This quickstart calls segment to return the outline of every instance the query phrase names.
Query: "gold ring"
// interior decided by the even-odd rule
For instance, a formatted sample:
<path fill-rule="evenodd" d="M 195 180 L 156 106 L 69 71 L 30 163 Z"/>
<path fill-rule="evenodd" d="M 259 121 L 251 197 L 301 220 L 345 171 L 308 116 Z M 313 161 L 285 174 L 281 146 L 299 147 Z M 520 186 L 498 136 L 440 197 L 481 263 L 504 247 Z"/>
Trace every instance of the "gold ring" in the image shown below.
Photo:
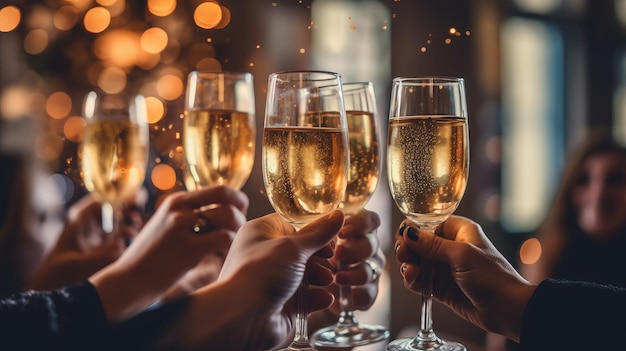
<path fill-rule="evenodd" d="M 201 234 L 201 233 L 209 231 L 210 228 L 208 224 L 208 220 L 205 215 L 201 212 L 199 212 L 197 216 L 197 218 L 194 224 L 193 223 L 192 231 L 196 234 Z"/>

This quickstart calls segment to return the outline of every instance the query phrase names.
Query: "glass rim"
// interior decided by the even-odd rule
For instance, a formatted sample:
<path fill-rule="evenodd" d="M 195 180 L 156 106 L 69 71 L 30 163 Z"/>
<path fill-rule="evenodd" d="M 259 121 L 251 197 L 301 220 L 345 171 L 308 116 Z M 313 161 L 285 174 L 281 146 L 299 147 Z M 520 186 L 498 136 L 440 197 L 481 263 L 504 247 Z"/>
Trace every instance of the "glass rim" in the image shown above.
<path fill-rule="evenodd" d="M 340 73 L 331 71 L 323 70 L 288 70 L 275 72 L 269 74 L 269 79 L 280 79 L 279 76 L 284 76 L 300 74 L 315 74 L 323 76 L 318 78 L 312 77 L 307 80 L 316 81 L 337 80 L 341 80 L 342 77 Z M 327 77 L 322 77 L 325 75 Z"/>
<path fill-rule="evenodd" d="M 455 84 L 464 83 L 465 79 L 461 77 L 445 76 L 417 76 L 415 77 L 397 77 L 393 79 L 393 84 L 398 83 L 406 85 L 414 85 L 437 84 Z"/>
<path fill-rule="evenodd" d="M 195 76 L 205 77 L 208 76 L 219 76 L 239 78 L 252 78 L 253 76 L 252 72 L 235 71 L 222 71 L 200 70 L 194 70 L 188 73 L 188 77 Z"/>

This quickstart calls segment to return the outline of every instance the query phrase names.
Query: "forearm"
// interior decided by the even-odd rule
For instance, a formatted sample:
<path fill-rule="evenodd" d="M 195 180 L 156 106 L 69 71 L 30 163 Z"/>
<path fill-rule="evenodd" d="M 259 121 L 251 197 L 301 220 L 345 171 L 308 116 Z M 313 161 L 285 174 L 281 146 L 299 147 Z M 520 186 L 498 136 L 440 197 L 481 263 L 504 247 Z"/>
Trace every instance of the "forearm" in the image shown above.
<path fill-rule="evenodd" d="M 257 332 L 263 328 L 255 328 L 255 322 L 259 315 L 258 309 L 264 304 L 255 301 L 258 294 L 250 291 L 250 286 L 239 278 L 233 280 L 216 282 L 196 292 L 187 298 L 177 316 L 171 320 L 170 326 L 158 341 L 155 348 L 159 350 L 168 350 L 172 349 L 183 350 L 255 350 L 259 343 L 264 345 L 265 341 L 259 341 L 256 337 L 265 338 Z"/>

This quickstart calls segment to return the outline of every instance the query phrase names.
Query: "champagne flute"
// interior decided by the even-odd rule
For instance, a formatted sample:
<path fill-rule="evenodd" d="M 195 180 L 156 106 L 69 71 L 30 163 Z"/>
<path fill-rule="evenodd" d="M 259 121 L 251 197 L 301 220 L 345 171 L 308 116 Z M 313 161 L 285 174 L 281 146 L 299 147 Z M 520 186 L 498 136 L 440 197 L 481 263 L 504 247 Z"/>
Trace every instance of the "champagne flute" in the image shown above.
<path fill-rule="evenodd" d="M 91 91 L 86 96 L 84 104 L 83 113 L 87 123 L 80 149 L 79 156 L 83 181 L 87 190 L 97 195 L 102 202 L 102 227 L 105 232 L 112 233 L 118 229 L 120 213 L 124 202 L 132 198 L 142 186 L 147 167 L 149 136 L 147 120 L 147 110 L 145 100 L 142 95 L 134 95 L 131 99 L 127 96 Z"/>
<path fill-rule="evenodd" d="M 347 185 L 349 153 L 348 132 L 341 83 L 341 77 L 338 73 L 319 71 L 293 71 L 289 72 L 272 73 L 269 77 L 262 150 L 262 163 L 264 184 L 271 204 L 278 213 L 298 230 L 303 226 L 321 216 L 337 208 L 344 195 Z M 307 326 L 306 276 L 297 293 L 297 308 L 294 340 L 285 350 L 315 350 L 308 339 Z"/>
<path fill-rule="evenodd" d="M 347 117 L 350 147 L 350 162 L 348 183 L 346 193 L 341 203 L 340 207 L 347 217 L 363 209 L 377 187 L 380 173 L 380 158 L 377 113 L 373 83 L 369 82 L 343 83 L 344 103 Z M 351 286 L 345 285 L 339 287 L 339 295 L 340 313 L 337 323 L 317 331 L 312 337 L 316 346 L 337 347 L 352 347 L 374 343 L 386 340 L 389 336 L 389 332 L 384 326 L 360 324 L 355 316 L 351 293 Z M 351 266 L 349 262 L 340 262 L 339 270 L 349 269 Z"/>
<path fill-rule="evenodd" d="M 415 222 L 421 229 L 434 232 L 437 226 L 444 221 L 454 212 L 461 200 L 465 190 L 469 171 L 469 133 L 464 80 L 460 78 L 432 77 L 422 78 L 394 78 L 392 86 L 388 135 L 387 163 L 389 186 L 396 205 L 407 218 Z M 417 336 L 395 340 L 387 345 L 387 351 L 437 350 L 456 351 L 466 351 L 465 347 L 460 343 L 439 339 L 432 328 L 432 276 L 430 267 L 422 263 L 422 275 L 431 281 L 425 282 L 422 292 L 421 326 Z"/>
<path fill-rule="evenodd" d="M 255 152 L 256 123 L 255 118 L 255 104 L 253 78 L 252 73 L 224 72 L 205 72 L 193 71 L 188 76 L 185 100 L 185 108 L 183 128 L 183 146 L 186 163 L 185 185 L 193 191 L 197 186 L 227 185 L 237 190 L 241 189 L 247 180 L 252 170 Z"/>

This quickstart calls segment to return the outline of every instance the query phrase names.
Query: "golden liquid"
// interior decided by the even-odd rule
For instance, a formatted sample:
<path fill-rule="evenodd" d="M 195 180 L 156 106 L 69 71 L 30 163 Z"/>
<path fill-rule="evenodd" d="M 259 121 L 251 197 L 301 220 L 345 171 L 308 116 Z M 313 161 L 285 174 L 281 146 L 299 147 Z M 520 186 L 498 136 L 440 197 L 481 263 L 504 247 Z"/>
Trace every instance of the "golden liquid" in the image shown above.
<path fill-rule="evenodd" d="M 105 202 L 114 203 L 126 200 L 134 196 L 143 183 L 146 171 L 148 154 L 146 137 L 142 133 L 139 126 L 126 121 L 114 120 L 108 120 L 88 124 L 85 130 L 80 152 L 81 167 L 83 179 L 86 189 L 97 194 Z"/>
<path fill-rule="evenodd" d="M 271 203 L 275 210 L 295 226 L 299 227 L 336 208 L 343 197 L 345 192 L 347 179 L 348 146 L 345 138 L 345 134 L 340 128 L 316 128 L 280 127 L 278 128 L 265 128 L 263 139 L 264 147 L 262 151 L 265 187 Z"/>
<path fill-rule="evenodd" d="M 466 188 L 469 166 L 469 153 L 467 119 L 448 116 L 421 116 L 391 119 L 389 126 L 387 163 L 390 188 L 394 200 L 405 216 L 419 223 L 430 224 L 438 224 L 454 212 L 460 202 Z"/>
<path fill-rule="evenodd" d="M 198 186 L 219 185 L 227 185 L 238 190 L 245 184 L 252 170 L 255 151 L 255 125 L 254 116 L 242 112 L 218 110 L 200 110 L 188 112 L 184 119 L 183 132 L 183 145 L 189 174 Z"/>
<path fill-rule="evenodd" d="M 348 183 L 345 195 L 340 207 L 345 214 L 353 214 L 363 208 L 377 187 L 380 171 L 379 142 L 376 127 L 375 116 L 373 113 L 358 111 L 347 111 L 350 151 L 350 161 Z"/>

